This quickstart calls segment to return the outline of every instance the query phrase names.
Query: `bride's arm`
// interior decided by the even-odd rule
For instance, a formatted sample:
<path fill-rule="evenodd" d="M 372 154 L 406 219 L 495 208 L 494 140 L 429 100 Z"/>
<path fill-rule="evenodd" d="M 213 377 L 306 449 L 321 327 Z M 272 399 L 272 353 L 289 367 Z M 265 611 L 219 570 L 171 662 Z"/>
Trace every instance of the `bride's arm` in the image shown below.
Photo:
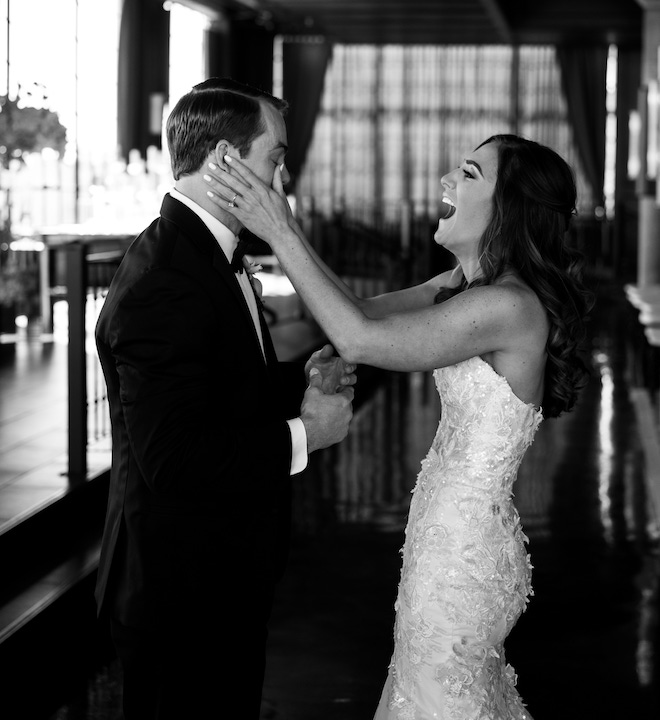
<path fill-rule="evenodd" d="M 447 287 L 456 284 L 456 270 L 444 272 L 418 285 L 365 298 L 356 295 L 323 260 L 308 241 L 299 225 L 291 218 L 289 225 L 307 251 L 327 277 L 349 300 L 360 307 L 366 316 L 374 318 L 383 317 L 389 314 L 424 307 L 432 304 L 435 296 L 441 287 Z M 216 195 L 211 197 L 223 210 L 227 209 L 227 202 Z M 209 175 L 222 181 L 224 176 L 209 168 Z M 255 233 L 249 223 L 245 226 Z M 261 238 L 268 242 L 269 236 Z"/>
<path fill-rule="evenodd" d="M 393 291 L 363 300 L 361 306 L 366 315 L 373 318 L 381 318 L 391 314 L 424 308 L 433 305 L 435 297 L 441 288 L 457 287 L 462 277 L 459 267 L 452 270 L 443 272 L 420 284 L 399 290 Z"/>
<path fill-rule="evenodd" d="M 369 316 L 355 299 L 341 290 L 326 274 L 316 255 L 309 252 L 307 243 L 301 241 L 302 233 L 291 214 L 283 192 L 279 168 L 275 172 L 273 188 L 269 188 L 237 160 L 231 158 L 231 173 L 223 174 L 222 183 L 212 179 L 206 180 L 222 202 L 222 207 L 235 216 L 245 227 L 269 242 L 287 275 L 310 311 L 322 327 L 340 355 L 349 363 L 363 363 L 392 370 L 425 370 L 455 363 L 473 356 L 509 347 L 519 336 L 526 319 L 520 300 L 513 289 L 502 286 L 489 286 L 462 293 L 440 305 L 408 310 L 374 318 Z M 228 204 L 235 193 L 237 198 L 233 207 Z"/>
<path fill-rule="evenodd" d="M 300 227 L 295 221 L 290 226 L 315 262 L 331 281 L 353 302 L 360 307 L 366 316 L 373 318 L 381 318 L 393 313 L 416 309 L 431 305 L 440 287 L 448 287 L 457 285 L 462 275 L 457 279 L 458 273 L 454 270 L 444 272 L 420 284 L 399 290 L 387 292 L 376 296 L 364 298 L 356 295 L 321 258 L 306 238 Z"/>
<path fill-rule="evenodd" d="M 309 254 L 321 270 L 349 300 L 359 307 L 368 318 L 381 318 L 393 313 L 422 308 L 433 304 L 435 296 L 440 288 L 454 286 L 460 281 L 455 270 L 446 271 L 420 284 L 399 290 L 387 292 L 376 296 L 364 298 L 356 295 L 321 258 L 307 239 L 296 221 L 292 218 L 289 225 Z"/>

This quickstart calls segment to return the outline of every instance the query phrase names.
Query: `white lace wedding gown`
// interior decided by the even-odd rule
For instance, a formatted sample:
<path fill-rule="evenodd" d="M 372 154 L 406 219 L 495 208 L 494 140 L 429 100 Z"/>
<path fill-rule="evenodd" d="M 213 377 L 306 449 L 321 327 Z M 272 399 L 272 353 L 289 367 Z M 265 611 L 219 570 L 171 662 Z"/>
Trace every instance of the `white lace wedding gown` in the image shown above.
<path fill-rule="evenodd" d="M 506 380 L 481 358 L 477 357 L 433 372 L 443 406 L 437 434 L 422 465 L 413 494 L 407 525 L 400 582 L 396 604 L 395 645 L 387 679 L 374 720 L 532 720 L 515 688 L 516 677 L 513 668 L 505 662 L 503 642 L 525 608 L 531 591 L 531 566 L 519 517 L 512 501 L 512 488 L 520 462 L 542 419 L 541 411 L 521 401 L 511 390 Z"/>

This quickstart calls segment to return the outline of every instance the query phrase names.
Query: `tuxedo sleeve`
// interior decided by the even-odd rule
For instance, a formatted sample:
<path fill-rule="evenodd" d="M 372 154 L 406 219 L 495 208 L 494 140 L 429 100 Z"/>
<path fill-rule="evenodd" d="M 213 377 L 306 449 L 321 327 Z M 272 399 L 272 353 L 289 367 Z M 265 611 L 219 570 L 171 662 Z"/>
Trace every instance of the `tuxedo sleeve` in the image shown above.
<path fill-rule="evenodd" d="M 304 363 L 299 361 L 291 361 L 289 362 L 279 362 L 278 367 L 285 398 L 284 408 L 291 432 L 292 442 L 292 450 L 291 475 L 298 474 L 306 468 L 308 462 L 307 441 L 305 428 L 299 416 L 303 397 L 306 386 L 306 380 L 304 370 Z"/>
<path fill-rule="evenodd" d="M 305 376 L 305 363 L 298 361 L 278 362 L 278 368 L 284 395 L 284 410 L 289 421 L 289 427 L 291 431 L 291 444 L 292 448 L 291 467 L 291 476 L 301 472 L 306 468 L 309 457 L 307 450 L 307 433 L 300 417 L 300 409 L 307 384 Z"/>
<path fill-rule="evenodd" d="M 283 389 L 283 408 L 287 418 L 299 417 L 302 402 L 307 383 L 304 371 L 304 362 L 300 361 L 278 362 L 278 369 L 281 385 Z"/>

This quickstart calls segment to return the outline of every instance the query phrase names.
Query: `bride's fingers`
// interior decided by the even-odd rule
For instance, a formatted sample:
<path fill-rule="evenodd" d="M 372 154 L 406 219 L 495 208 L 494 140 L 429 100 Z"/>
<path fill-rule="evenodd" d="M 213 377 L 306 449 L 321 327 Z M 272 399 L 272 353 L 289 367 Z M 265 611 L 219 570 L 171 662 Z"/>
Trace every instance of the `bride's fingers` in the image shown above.
<path fill-rule="evenodd" d="M 266 202 L 272 204 L 273 200 L 271 193 L 274 192 L 284 203 L 287 210 L 290 210 L 284 189 L 282 178 L 284 163 L 277 166 L 274 171 L 273 180 L 270 187 L 258 177 L 245 165 L 239 160 L 228 155 L 224 155 L 224 159 L 227 165 L 228 171 L 231 176 L 239 175 L 254 193 L 254 197 L 256 201 L 262 204 Z"/>
<path fill-rule="evenodd" d="M 243 199 L 244 195 L 240 193 L 240 188 L 236 182 L 235 187 L 222 177 L 218 178 L 207 173 L 203 175 L 203 179 L 209 187 L 207 191 L 207 196 L 217 205 L 223 209 L 230 209 L 235 208 L 239 200 Z M 248 188 L 243 185 L 243 191 L 247 192 Z"/>
<path fill-rule="evenodd" d="M 224 159 L 227 165 L 230 176 L 234 178 L 238 176 L 243 183 L 255 191 L 268 191 L 270 188 L 244 164 L 236 158 L 225 154 Z"/>
<path fill-rule="evenodd" d="M 207 168 L 207 172 L 203 177 L 206 182 L 214 181 L 229 189 L 234 192 L 241 194 L 250 189 L 251 186 L 238 177 L 232 175 L 227 171 L 222 171 L 213 163 L 208 163 Z"/>
<path fill-rule="evenodd" d="M 286 199 L 282 178 L 284 163 L 280 164 L 275 168 L 272 185 L 270 187 L 258 177 L 244 164 L 240 160 L 225 154 L 224 159 L 227 165 L 228 171 L 231 177 L 239 177 L 248 187 L 254 191 L 257 197 L 270 194 L 271 189 L 282 198 Z"/>
<path fill-rule="evenodd" d="M 213 203 L 224 210 L 232 211 L 238 208 L 236 204 L 238 197 L 235 193 L 230 198 L 223 194 L 222 195 L 210 190 L 208 190 L 206 194 Z"/>
<path fill-rule="evenodd" d="M 284 163 L 277 166 L 274 174 L 273 183 L 272 187 L 279 196 L 286 199 L 286 192 L 285 194 L 282 178 L 282 174 Z"/>

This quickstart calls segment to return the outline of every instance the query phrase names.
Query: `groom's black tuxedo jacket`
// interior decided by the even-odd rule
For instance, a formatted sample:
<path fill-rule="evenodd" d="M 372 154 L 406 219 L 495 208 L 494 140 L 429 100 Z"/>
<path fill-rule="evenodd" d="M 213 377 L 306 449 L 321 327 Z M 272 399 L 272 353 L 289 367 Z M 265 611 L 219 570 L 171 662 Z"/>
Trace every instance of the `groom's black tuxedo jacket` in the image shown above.
<path fill-rule="evenodd" d="M 97 585 L 97 603 L 125 626 L 154 627 L 176 618 L 202 625 L 221 614 L 221 605 L 231 597 L 239 610 L 242 598 L 266 597 L 283 566 L 289 536 L 291 439 L 286 420 L 299 414 L 304 384 L 302 366 L 278 363 L 262 316 L 266 363 L 244 297 L 222 249 L 197 215 L 167 194 L 159 216 L 130 246 L 112 282 L 96 327 L 97 346 L 106 381 L 112 422 L 112 466 L 108 506 Z"/>

